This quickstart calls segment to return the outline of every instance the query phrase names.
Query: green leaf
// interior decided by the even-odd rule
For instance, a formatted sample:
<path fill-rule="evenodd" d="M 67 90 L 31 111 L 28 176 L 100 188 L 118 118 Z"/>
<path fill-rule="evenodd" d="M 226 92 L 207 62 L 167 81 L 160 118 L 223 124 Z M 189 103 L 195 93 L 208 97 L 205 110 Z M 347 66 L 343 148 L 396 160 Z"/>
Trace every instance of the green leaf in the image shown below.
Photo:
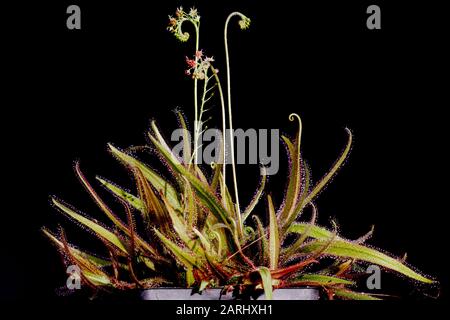
<path fill-rule="evenodd" d="M 155 193 L 149 181 L 145 177 L 139 169 L 134 170 L 134 174 L 140 199 L 141 199 L 145 207 L 145 211 L 143 213 L 144 222 L 149 226 L 152 225 L 158 225 L 158 228 L 164 232 L 164 233 L 168 234 L 170 229 L 170 219 L 168 214 L 166 208 Z M 165 198 L 164 194 L 160 195 Z"/>
<path fill-rule="evenodd" d="M 346 299 L 357 300 L 382 300 L 365 293 L 360 293 L 344 289 L 339 289 L 333 291 L 336 296 Z"/>
<path fill-rule="evenodd" d="M 84 276 L 87 281 L 93 285 L 98 286 L 105 286 L 111 284 L 109 276 L 101 270 L 101 268 L 110 264 L 110 262 L 87 254 L 69 245 L 66 240 L 60 240 L 54 235 L 46 229 L 41 229 L 44 233 L 49 239 L 53 241 L 59 249 L 70 257 L 71 261 L 79 267 L 81 272 L 81 275 Z"/>
<path fill-rule="evenodd" d="M 191 268 L 187 268 L 186 273 L 186 278 L 187 286 L 190 287 L 195 284 L 195 279 L 193 273 L 193 269 Z"/>
<path fill-rule="evenodd" d="M 129 231 L 128 227 L 121 221 L 107 205 L 101 198 L 90 184 L 81 171 L 79 164 L 79 162 L 76 162 L 75 167 L 75 171 L 78 177 L 87 191 L 99 207 L 106 215 L 118 228 L 126 233 L 130 232 Z"/>
<path fill-rule="evenodd" d="M 156 271 L 155 265 L 152 260 L 151 260 L 148 258 L 144 256 L 142 256 L 138 258 L 141 259 L 148 268 L 154 271 Z"/>
<path fill-rule="evenodd" d="M 260 239 L 260 264 L 265 265 L 269 259 L 269 246 L 267 238 L 265 232 L 265 230 L 259 217 L 255 215 L 252 216 L 252 217 L 256 224 L 258 233 L 258 239 Z"/>
<path fill-rule="evenodd" d="M 293 233 L 304 234 L 309 228 L 309 231 L 308 236 L 319 240 L 325 240 L 329 239 L 333 236 L 333 232 L 321 227 L 307 223 L 292 223 L 288 230 L 288 233 Z"/>
<path fill-rule="evenodd" d="M 260 267 L 259 266 L 258 271 L 261 277 L 266 300 L 272 300 L 273 296 L 272 278 L 270 270 L 266 267 Z"/>
<path fill-rule="evenodd" d="M 77 221 L 88 228 L 95 232 L 99 236 L 111 243 L 123 252 L 128 254 L 126 249 L 118 237 L 113 233 L 107 229 L 102 226 L 83 216 L 77 213 L 73 210 L 53 198 L 52 200 L 53 204 L 63 212 Z"/>
<path fill-rule="evenodd" d="M 176 161 L 171 154 L 166 151 L 157 140 L 156 138 L 149 134 L 150 139 L 158 150 L 164 157 L 167 161 L 171 168 L 180 174 L 188 180 L 191 184 L 195 190 L 199 198 L 202 202 L 216 217 L 219 221 L 223 223 L 232 230 L 230 227 L 230 223 L 227 211 L 223 207 L 220 203 L 216 196 L 213 194 L 208 185 L 207 185 L 201 181 Z M 231 236 L 231 238 L 229 242 L 231 246 L 234 240 Z"/>
<path fill-rule="evenodd" d="M 106 188 L 113 194 L 126 202 L 131 206 L 137 210 L 141 211 L 141 212 L 145 211 L 145 206 L 141 200 L 137 197 L 121 188 L 114 184 L 105 180 L 97 175 L 96 179 Z"/>
<path fill-rule="evenodd" d="M 164 196 L 163 200 L 170 218 L 171 218 L 172 226 L 177 235 L 187 246 L 191 250 L 195 253 L 202 254 L 203 250 L 201 246 L 197 246 L 197 241 L 190 238 L 188 229 L 186 223 L 177 213 L 171 206 L 168 201 Z"/>
<path fill-rule="evenodd" d="M 208 184 L 208 180 L 203 172 L 198 166 L 194 166 L 195 170 L 195 172 L 197 176 L 203 183 Z"/>
<path fill-rule="evenodd" d="M 79 163 L 76 163 L 75 168 L 76 173 L 84 186 L 89 193 L 100 208 L 115 225 L 128 236 L 131 236 L 130 232 L 130 228 L 120 220 L 106 204 L 98 195 L 84 176 L 79 167 Z M 147 251 L 158 257 L 158 256 L 154 249 L 150 245 L 140 238 L 141 237 L 136 236 L 135 240 L 136 240 L 138 245 Z"/>
<path fill-rule="evenodd" d="M 168 202 L 168 201 L 164 196 L 162 199 L 166 207 L 168 213 L 171 219 L 172 225 L 172 227 L 180 239 L 188 245 L 191 241 L 191 240 L 188 235 L 188 230 L 185 222 L 171 206 Z"/>
<path fill-rule="evenodd" d="M 281 227 L 282 227 L 283 236 L 285 232 L 286 233 L 290 226 L 301 214 L 304 208 L 307 204 L 305 200 L 310 190 L 310 182 L 311 184 L 310 177 L 311 177 L 310 170 L 308 166 L 304 160 L 303 168 L 304 174 L 304 185 L 299 199 L 294 211 L 295 214 L 291 214 L 289 219 L 286 219 Z"/>
<path fill-rule="evenodd" d="M 312 210 L 312 214 L 310 222 L 306 227 L 299 238 L 294 242 L 288 246 L 284 248 L 283 247 L 282 254 L 283 258 L 281 259 L 284 260 L 290 257 L 294 253 L 299 250 L 299 249 L 304 243 L 309 236 L 310 238 L 310 233 L 312 229 L 314 226 L 317 216 L 317 209 L 315 205 L 311 202 Z M 330 234 L 329 240 L 333 237 L 333 234 Z M 289 233 L 289 228 L 288 231 Z"/>
<path fill-rule="evenodd" d="M 296 143 L 296 147 L 287 137 L 283 136 L 282 137 L 288 149 L 288 156 L 290 160 L 290 171 L 288 177 L 288 187 L 286 193 L 285 201 L 285 205 L 283 210 L 281 214 L 281 220 L 283 224 L 290 220 L 291 216 L 294 214 L 296 205 L 300 196 L 301 177 L 300 148 L 301 141 L 302 125 L 300 117 L 297 116 L 299 123 L 299 128 L 295 143 Z M 291 114 L 289 118 L 291 121 L 294 120 L 293 114 Z"/>
<path fill-rule="evenodd" d="M 179 121 L 183 130 L 183 160 L 186 165 L 190 163 L 191 159 L 191 148 L 190 141 L 191 141 L 188 129 L 184 118 L 181 112 L 177 112 L 177 115 L 179 119 Z"/>
<path fill-rule="evenodd" d="M 330 244 L 328 249 L 324 253 L 341 257 L 344 257 L 356 259 L 380 265 L 387 268 L 398 272 L 418 281 L 428 283 L 432 283 L 433 281 L 422 276 L 411 269 L 398 260 L 388 256 L 378 251 L 359 244 L 353 243 L 349 241 L 336 237 L 334 242 Z M 333 236 L 332 232 L 324 228 L 303 223 L 295 223 L 290 226 L 289 232 L 303 234 L 310 226 L 309 237 L 322 241 L 329 239 Z M 313 242 L 302 249 L 302 252 L 317 249 L 323 245 L 318 242 Z"/>
<path fill-rule="evenodd" d="M 269 194 L 268 198 L 269 216 L 269 256 L 270 268 L 273 270 L 277 269 L 280 249 L 279 228 L 277 218 L 273 204 L 271 196 Z"/>
<path fill-rule="evenodd" d="M 259 201 L 264 190 L 267 179 L 267 175 L 266 170 L 263 166 L 261 169 L 261 173 L 262 177 L 261 182 L 256 194 L 255 195 L 251 202 L 245 210 L 242 215 L 242 222 L 246 222 L 245 221 L 251 213 Z"/>
<path fill-rule="evenodd" d="M 217 247 L 217 254 L 220 258 L 220 256 L 225 256 L 228 252 L 229 254 L 229 249 L 227 246 L 227 238 L 225 230 L 229 228 L 225 224 L 221 223 L 216 223 L 212 225 L 210 224 L 212 223 L 207 221 L 207 228 L 209 229 L 210 235 L 213 239 L 217 240 L 216 249 Z M 215 217 L 213 216 L 209 216 L 213 218 Z"/>
<path fill-rule="evenodd" d="M 184 206 L 185 204 L 184 216 L 185 214 L 185 219 L 187 222 L 188 229 L 191 230 L 196 224 L 198 217 L 196 199 L 194 192 L 189 182 L 185 182 L 184 186 L 185 192 L 184 191 L 185 198 L 184 196 L 185 201 Z"/>
<path fill-rule="evenodd" d="M 211 164 L 211 166 L 214 171 L 213 176 L 210 183 L 211 189 L 215 192 L 218 186 L 219 182 L 219 176 L 223 176 L 222 171 L 224 172 L 223 169 L 223 161 L 224 163 L 223 155 L 224 151 L 223 142 L 224 141 L 220 140 L 220 147 L 219 145 L 220 154 L 218 155 L 219 163 L 217 163 Z"/>
<path fill-rule="evenodd" d="M 104 274 L 99 274 L 93 273 L 87 270 L 81 270 L 81 273 L 91 282 L 95 285 L 98 286 L 104 286 L 112 284 L 109 278 L 109 277 Z"/>
<path fill-rule="evenodd" d="M 193 232 L 196 234 L 204 248 L 205 248 L 205 250 L 211 254 L 212 253 L 211 249 L 211 245 L 209 241 L 200 231 L 195 228 L 192 228 Z"/>
<path fill-rule="evenodd" d="M 107 144 L 114 156 L 130 167 L 139 169 L 145 177 L 146 177 L 156 190 L 161 191 L 165 193 L 171 204 L 176 210 L 181 210 L 181 206 L 178 198 L 178 194 L 171 184 L 162 178 L 154 171 L 136 159 L 114 147 L 112 144 Z"/>
<path fill-rule="evenodd" d="M 68 247 L 71 251 L 72 255 L 76 257 L 77 258 L 83 258 L 87 260 L 91 263 L 98 267 L 103 267 L 112 265 L 111 264 L 111 262 L 105 259 L 100 258 L 93 255 L 91 255 L 71 246 Z M 58 248 L 62 250 L 64 249 L 64 245 L 57 237 L 47 230 L 46 229 L 42 229 L 42 231 Z"/>
<path fill-rule="evenodd" d="M 339 158 L 331 169 L 316 185 L 301 204 L 299 202 L 300 208 L 302 208 L 314 199 L 318 194 L 326 185 L 336 173 L 342 165 L 347 157 L 351 149 L 352 141 L 352 134 L 350 130 L 346 127 L 346 131 L 348 135 L 348 141 L 346 146 L 344 150 Z M 302 211 L 297 209 L 296 212 Z"/>
<path fill-rule="evenodd" d="M 221 173 L 219 175 L 219 179 L 220 193 L 224 209 L 228 212 L 233 216 L 236 214 L 235 207 L 230 193 Z"/>
<path fill-rule="evenodd" d="M 348 141 L 346 146 L 344 150 L 339 158 L 331 169 L 314 187 L 310 193 L 306 195 L 306 192 L 303 193 L 298 203 L 295 207 L 294 214 L 291 214 L 289 219 L 286 219 L 286 221 L 283 225 L 283 231 L 289 228 L 290 224 L 295 220 L 305 207 L 307 205 L 317 196 L 336 173 L 342 165 L 347 157 L 350 151 L 352 143 L 352 132 L 347 128 L 345 129 L 348 134 Z M 309 170 L 305 165 L 305 170 L 306 184 L 309 180 Z M 309 189 L 309 185 L 305 186 L 306 191 Z"/>
<path fill-rule="evenodd" d="M 158 237 L 161 241 L 173 254 L 177 260 L 187 268 L 187 269 L 196 267 L 200 269 L 200 266 L 198 262 L 195 257 L 184 249 L 180 247 L 176 244 L 167 238 L 161 233 L 157 230 L 155 228 L 155 232 Z"/>
<path fill-rule="evenodd" d="M 322 285 L 333 285 L 340 284 L 349 285 L 353 285 L 356 283 L 354 282 L 349 280 L 331 276 L 316 274 L 303 274 L 299 276 L 292 279 L 291 282 L 311 282 L 318 283 Z"/>
<path fill-rule="evenodd" d="M 332 242 L 327 244 L 327 247 L 322 254 L 326 254 L 339 257 L 355 259 L 379 265 L 402 274 L 418 281 L 426 283 L 433 283 L 433 281 L 422 276 L 405 265 L 398 260 L 388 256 L 376 250 L 357 244 L 342 240 L 337 239 Z M 326 242 L 322 240 L 317 240 L 302 247 L 302 252 L 307 253 L 314 252 L 323 248 Z"/>
<path fill-rule="evenodd" d="M 169 153 L 175 158 L 176 158 L 171 149 L 167 144 L 163 137 L 159 131 L 156 125 L 155 121 L 151 121 L 151 127 L 156 137 L 156 138 L 160 144 L 165 150 L 165 151 Z M 177 158 L 177 162 L 180 164 L 181 164 L 178 160 Z"/>

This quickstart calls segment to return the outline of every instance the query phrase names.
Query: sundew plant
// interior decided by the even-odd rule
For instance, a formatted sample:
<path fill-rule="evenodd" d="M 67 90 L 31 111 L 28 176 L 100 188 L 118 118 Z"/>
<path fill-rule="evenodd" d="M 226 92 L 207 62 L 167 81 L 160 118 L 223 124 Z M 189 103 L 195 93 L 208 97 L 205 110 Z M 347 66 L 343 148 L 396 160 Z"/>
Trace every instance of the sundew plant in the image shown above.
<path fill-rule="evenodd" d="M 222 84 L 213 57 L 207 57 L 200 47 L 200 16 L 195 8 L 187 12 L 180 8 L 170 17 L 168 29 L 180 42 L 188 41 L 191 35 L 183 30 L 187 23 L 194 27 L 195 49 L 191 57 L 186 57 L 187 69 L 184 73 L 193 79 L 194 114 L 193 143 L 190 142 L 186 118 L 180 113 L 176 113 L 184 133 L 182 157 L 175 155 L 153 120 L 148 135 L 153 151 L 169 169 L 163 175 L 138 159 L 137 153 L 108 144 L 109 151 L 121 163 L 134 179 L 134 191 L 121 187 L 107 179 L 96 177 L 100 185 L 107 189 L 124 208 L 119 212 L 114 212 L 102 198 L 81 171 L 79 163 L 75 163 L 75 172 L 86 190 L 111 223 L 108 227 L 53 196 L 52 203 L 59 211 L 96 236 L 105 247 L 106 256 L 89 253 L 71 243 L 61 227 L 55 233 L 44 227 L 43 232 L 61 252 L 66 264 L 78 266 L 83 285 L 98 291 L 132 290 L 159 287 L 187 287 L 200 294 L 209 288 L 222 288 L 224 294 L 231 292 L 235 298 L 255 298 L 263 293 L 270 300 L 274 289 L 290 287 L 315 287 L 321 290 L 325 298 L 375 300 L 381 297 L 358 291 L 358 282 L 364 272 L 363 266 L 374 264 L 420 283 L 429 284 L 434 282 L 406 265 L 404 261 L 365 245 L 372 231 L 356 240 L 348 240 L 338 233 L 336 225 L 331 229 L 316 225 L 317 211 L 315 200 L 347 158 L 352 144 L 352 133 L 347 128 L 348 142 L 330 170 L 320 180 L 313 182 L 310 178 L 310 167 L 301 155 L 302 122 L 298 114 L 292 113 L 288 118 L 296 123 L 297 131 L 293 139 L 281 136 L 286 148 L 290 166 L 282 203 L 279 207 L 275 206 L 270 195 L 265 195 L 266 175 L 264 167 L 261 168 L 261 180 L 253 198 L 243 205 L 238 195 L 239 181 L 235 166 L 233 136 L 229 137 L 229 147 L 225 134 L 233 129 L 231 98 L 230 69 L 227 36 L 230 24 L 235 20 L 242 31 L 250 27 L 250 19 L 241 13 L 233 12 L 226 18 L 224 33 L 226 68 L 226 87 Z M 202 168 L 197 163 L 198 140 L 207 104 L 214 93 L 220 101 L 221 111 L 222 138 L 220 159 L 225 160 L 225 150 L 231 151 L 231 177 L 227 178 L 225 161 L 218 161 Z M 256 212 L 260 201 L 266 204 L 266 212 Z"/>

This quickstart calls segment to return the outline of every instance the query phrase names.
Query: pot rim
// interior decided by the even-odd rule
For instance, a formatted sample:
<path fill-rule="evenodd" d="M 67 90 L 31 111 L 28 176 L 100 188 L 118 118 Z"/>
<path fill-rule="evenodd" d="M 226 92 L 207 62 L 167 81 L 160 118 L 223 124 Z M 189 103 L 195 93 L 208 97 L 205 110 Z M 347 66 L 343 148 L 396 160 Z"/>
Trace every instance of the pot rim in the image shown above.
<path fill-rule="evenodd" d="M 242 300 L 234 298 L 231 293 L 222 293 L 222 288 L 210 288 L 206 289 L 201 293 L 196 293 L 192 294 L 192 288 L 168 287 L 159 287 L 155 288 L 144 289 L 140 291 L 141 300 L 212 300 L 223 301 Z M 273 300 L 320 300 L 320 292 L 318 288 L 314 287 L 290 287 L 288 288 L 278 288 L 273 291 Z M 263 292 L 262 294 L 252 301 L 261 300 L 265 300 L 265 296 Z"/>

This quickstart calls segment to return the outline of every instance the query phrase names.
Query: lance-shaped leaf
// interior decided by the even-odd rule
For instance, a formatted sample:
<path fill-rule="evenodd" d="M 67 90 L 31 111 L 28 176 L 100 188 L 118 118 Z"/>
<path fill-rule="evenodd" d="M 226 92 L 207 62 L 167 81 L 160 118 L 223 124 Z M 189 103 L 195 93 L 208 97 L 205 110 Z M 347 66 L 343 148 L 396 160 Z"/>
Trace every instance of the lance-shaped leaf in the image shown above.
<path fill-rule="evenodd" d="M 116 148 L 112 144 L 108 144 L 108 146 L 114 156 L 115 156 L 124 163 L 132 168 L 138 168 L 146 178 L 153 186 L 156 190 L 164 192 L 173 207 L 179 210 L 182 209 L 178 198 L 178 194 L 171 184 L 166 181 L 153 170 L 148 167 L 133 157 L 123 152 Z"/>
<path fill-rule="evenodd" d="M 46 229 L 42 229 L 45 235 L 49 237 L 65 255 L 71 262 L 79 267 L 80 271 L 80 276 L 92 286 L 106 286 L 111 284 L 110 278 L 105 272 L 101 270 L 101 266 L 98 265 L 98 262 L 102 259 L 92 259 L 93 256 L 87 255 L 69 245 L 65 237 L 64 232 L 61 228 L 61 240 L 47 230 Z"/>
<path fill-rule="evenodd" d="M 139 256 L 138 259 L 138 261 L 142 261 L 148 268 L 154 271 L 156 271 L 156 268 L 154 263 L 148 258 L 144 256 Z"/>
<path fill-rule="evenodd" d="M 262 265 L 266 265 L 269 260 L 269 246 L 267 238 L 265 232 L 265 230 L 261 221 L 258 216 L 254 215 L 252 217 L 255 222 L 257 227 L 259 243 L 260 253 L 260 264 Z"/>
<path fill-rule="evenodd" d="M 274 270 L 271 271 L 272 278 L 275 279 L 285 279 L 294 274 L 302 270 L 306 267 L 312 264 L 317 262 L 314 258 L 310 258 L 299 262 L 293 265 L 287 267 L 281 268 Z"/>
<path fill-rule="evenodd" d="M 278 263 L 280 248 L 279 228 L 277 218 L 273 204 L 271 196 L 269 194 L 268 198 L 269 220 L 269 257 L 270 267 L 273 271 L 278 267 Z"/>
<path fill-rule="evenodd" d="M 99 207 L 114 224 L 121 230 L 128 233 L 128 228 L 113 212 L 101 198 L 90 184 L 83 174 L 80 169 L 79 163 L 76 161 L 75 168 L 75 172 L 85 188 Z"/>
<path fill-rule="evenodd" d="M 207 229 L 209 230 L 209 234 L 212 239 L 216 240 L 217 255 L 219 256 L 223 256 L 229 253 L 229 249 L 227 245 L 227 236 L 225 231 L 228 227 L 224 224 L 215 222 L 218 220 L 212 215 L 211 215 L 207 218 L 212 218 L 216 221 L 207 221 Z M 211 223 L 216 223 L 214 224 Z"/>
<path fill-rule="evenodd" d="M 201 269 L 201 266 L 197 260 L 196 257 L 167 238 L 161 233 L 157 230 L 155 228 L 155 232 L 158 237 L 161 241 L 173 254 L 177 260 L 187 268 L 187 269 L 197 267 L 195 268 Z"/>
<path fill-rule="evenodd" d="M 176 234 L 188 247 L 191 242 L 186 224 L 185 222 L 178 214 L 168 202 L 167 198 L 163 197 L 162 198 L 162 199 L 165 205 L 170 218 L 172 223 L 172 227 Z"/>
<path fill-rule="evenodd" d="M 307 237 L 316 238 L 314 239 L 323 240 L 328 239 L 332 236 L 332 232 L 322 227 L 317 226 L 312 224 L 302 223 L 292 223 L 288 230 L 288 233 L 297 233 L 302 235 L 307 235 Z M 372 234 L 375 226 L 372 226 L 369 232 L 364 235 L 358 239 L 353 241 L 354 243 L 361 244 L 365 242 Z M 339 240 L 339 235 L 335 237 Z"/>
<path fill-rule="evenodd" d="M 218 163 L 211 163 L 211 166 L 214 171 L 213 176 L 211 180 L 210 186 L 213 191 L 216 191 L 217 188 L 219 183 L 219 177 L 221 176 L 223 177 L 225 159 L 224 158 L 224 144 L 223 139 L 218 140 L 220 141 L 219 150 L 220 152 L 217 158 L 219 159 Z"/>
<path fill-rule="evenodd" d="M 183 131 L 183 137 L 182 135 L 183 141 L 183 160 L 185 164 L 186 165 L 190 163 L 191 159 L 191 139 L 189 131 L 187 128 L 186 122 L 181 112 L 177 112 L 177 114 L 181 127 Z"/>
<path fill-rule="evenodd" d="M 208 184 L 208 180 L 202 170 L 197 166 L 195 166 L 195 172 L 197 176 L 203 183 Z"/>
<path fill-rule="evenodd" d="M 100 208 L 115 225 L 128 236 L 131 236 L 130 232 L 130 228 L 113 213 L 113 212 L 99 196 L 90 184 L 81 171 L 78 163 L 75 164 L 75 170 L 79 178 L 86 189 Z M 137 235 L 135 239 L 139 247 L 140 247 L 154 255 L 158 258 L 156 251 L 146 242 L 139 237 Z M 124 204 L 127 204 L 127 201 L 124 201 Z"/>
<path fill-rule="evenodd" d="M 333 290 L 334 294 L 339 297 L 344 299 L 355 300 L 382 300 L 378 298 L 366 293 L 361 293 L 352 291 L 345 289 L 335 289 L 337 290 Z"/>
<path fill-rule="evenodd" d="M 111 284 L 110 278 L 105 274 L 101 274 L 93 273 L 87 270 L 81 270 L 81 273 L 91 282 L 95 285 L 98 286 L 106 286 Z"/>
<path fill-rule="evenodd" d="M 196 199 L 193 188 L 192 188 L 190 183 L 185 181 L 184 186 L 184 201 L 185 199 L 184 208 L 184 215 L 189 231 L 193 230 L 192 229 L 196 224 L 198 217 Z"/>
<path fill-rule="evenodd" d="M 266 267 L 259 267 L 258 270 L 262 280 L 262 284 L 264 291 L 266 300 L 272 300 L 273 296 L 272 278 L 270 270 Z"/>
<path fill-rule="evenodd" d="M 314 199 L 317 195 L 326 185 L 336 173 L 342 165 L 347 157 L 351 149 L 353 137 L 351 131 L 346 127 L 346 131 L 348 135 L 348 141 L 346 146 L 344 150 L 339 158 L 331 169 L 316 185 L 308 195 L 304 201 L 304 206 Z"/>
<path fill-rule="evenodd" d="M 283 210 L 281 214 L 281 220 L 283 224 L 290 220 L 295 211 L 295 207 L 298 202 L 301 192 L 301 180 L 302 176 L 301 163 L 300 147 L 301 143 L 302 125 L 300 117 L 296 114 L 292 114 L 288 117 L 292 122 L 296 117 L 299 123 L 299 127 L 297 135 L 295 141 L 295 146 L 287 137 L 283 136 L 282 137 L 287 147 L 288 151 L 288 155 L 290 162 L 290 171 L 288 177 L 288 185 L 284 202 L 285 204 Z"/>
<path fill-rule="evenodd" d="M 163 200 L 166 207 L 172 223 L 172 227 L 176 233 L 176 236 L 184 242 L 188 248 L 194 252 L 199 254 L 203 254 L 203 250 L 202 247 L 197 245 L 197 241 L 195 239 L 191 239 L 189 235 L 189 231 L 185 222 L 177 213 L 171 206 L 168 201 L 163 195 Z"/>
<path fill-rule="evenodd" d="M 311 202 L 312 210 L 312 214 L 310 222 L 306 227 L 302 230 L 301 235 L 296 241 L 288 246 L 282 250 L 282 256 L 283 256 L 282 260 L 284 261 L 288 258 L 292 256 L 301 247 L 308 237 L 310 237 L 310 233 L 314 226 L 317 216 L 317 209 L 315 205 Z M 325 239 L 329 239 L 333 237 L 333 233 L 330 233 L 330 236 Z M 290 232 L 289 229 L 288 232 Z"/>
<path fill-rule="evenodd" d="M 351 149 L 352 141 L 352 134 L 350 130 L 346 127 L 346 131 L 348 135 L 348 141 L 346 146 L 344 150 L 339 158 L 329 172 L 317 183 L 309 194 L 299 201 L 295 208 L 294 212 L 284 226 L 285 228 L 289 228 L 290 225 L 295 218 L 301 213 L 305 206 L 309 204 L 322 190 L 332 178 L 345 161 Z"/>
<path fill-rule="evenodd" d="M 307 196 L 310 191 L 310 187 L 311 181 L 310 182 L 311 175 L 310 170 L 306 162 L 304 160 L 303 163 L 303 167 L 302 167 L 304 174 L 304 179 L 303 177 L 304 184 L 302 189 L 301 192 L 300 198 L 299 198 L 293 214 L 290 215 L 290 217 L 285 219 L 284 222 L 281 226 L 283 234 L 286 232 L 289 227 L 301 214 L 304 208 L 307 204 L 305 200 Z M 310 203 L 312 203 L 311 200 Z"/>
<path fill-rule="evenodd" d="M 191 268 L 187 268 L 186 273 L 186 278 L 187 286 L 190 287 L 195 284 L 195 278 L 193 273 L 193 269 Z"/>
<path fill-rule="evenodd" d="M 223 165 L 223 164 L 218 163 L 216 164 L 212 164 L 211 167 L 212 167 L 214 171 L 213 176 L 211 180 L 210 186 L 213 191 L 217 191 L 216 190 L 219 184 L 219 177 L 221 176 L 221 172 Z"/>
<path fill-rule="evenodd" d="M 159 130 L 156 125 L 156 123 L 155 121 L 151 121 L 151 127 L 154 133 L 156 138 L 162 147 L 175 158 L 176 158 L 178 162 L 178 159 L 172 151 L 159 131 Z M 179 161 L 178 163 L 180 163 Z"/>
<path fill-rule="evenodd" d="M 113 194 L 126 202 L 134 208 L 139 211 L 143 212 L 145 209 L 145 207 L 143 203 L 139 198 L 128 192 L 124 189 L 108 181 L 98 176 L 95 178 L 107 189 Z"/>
<path fill-rule="evenodd" d="M 137 187 L 139 194 L 139 196 L 145 206 L 145 210 L 143 215 L 145 223 L 151 224 L 158 225 L 158 228 L 163 231 L 167 234 L 170 227 L 170 218 L 167 212 L 166 208 L 161 201 L 157 196 L 154 191 L 147 179 L 146 180 L 142 173 L 138 168 L 133 172 L 137 183 Z M 165 197 L 162 192 L 160 197 Z"/>
<path fill-rule="evenodd" d="M 219 175 L 219 179 L 220 193 L 222 202 L 224 209 L 228 212 L 233 216 L 235 216 L 236 215 L 235 206 L 228 188 L 225 182 L 221 173 Z"/>
<path fill-rule="evenodd" d="M 212 248 L 211 244 L 207 238 L 198 230 L 196 228 L 192 228 L 193 232 L 196 234 L 205 250 L 211 254 L 212 256 L 214 252 L 210 249 Z"/>
<path fill-rule="evenodd" d="M 77 213 L 73 210 L 66 206 L 60 202 L 53 198 L 52 201 L 54 205 L 67 215 L 93 231 L 97 235 L 106 240 L 125 253 L 128 254 L 128 253 L 125 247 L 118 237 L 113 233 L 104 227 L 81 215 Z"/>
<path fill-rule="evenodd" d="M 289 281 L 289 282 L 294 284 L 297 283 L 304 283 L 304 285 L 309 283 L 317 285 L 329 286 L 332 285 L 354 285 L 355 283 L 353 281 L 336 277 L 326 275 L 316 274 L 303 274 L 297 277 L 296 277 Z"/>
<path fill-rule="evenodd" d="M 177 163 L 173 156 L 165 150 L 157 140 L 156 138 L 151 135 L 149 135 L 152 142 L 158 150 L 164 157 L 167 161 L 171 168 L 180 174 L 188 180 L 191 184 L 195 190 L 199 198 L 206 207 L 215 215 L 219 222 L 224 223 L 228 227 L 230 227 L 230 222 L 227 211 L 222 206 L 217 198 L 206 184 L 201 181 L 191 173 L 183 166 Z M 231 237 L 232 241 L 235 240 Z"/>
<path fill-rule="evenodd" d="M 329 243 L 323 253 L 324 254 L 345 258 L 349 258 L 363 261 L 379 265 L 402 274 L 418 281 L 426 283 L 433 283 L 433 281 L 422 276 L 405 265 L 398 260 L 391 257 L 374 249 L 364 246 L 346 241 L 345 240 L 335 239 L 333 242 Z M 325 242 L 324 240 L 316 240 L 302 247 L 302 253 L 308 253 L 315 252 L 324 246 Z"/>
<path fill-rule="evenodd" d="M 309 237 L 320 240 L 325 240 L 329 239 L 333 236 L 333 232 L 330 231 L 322 227 L 317 226 L 306 223 L 294 223 L 289 227 L 288 232 L 291 233 L 305 234 L 306 231 L 308 231 L 308 237 Z M 339 239 L 339 236 L 335 238 Z"/>
<path fill-rule="evenodd" d="M 259 201 L 264 190 L 267 178 L 267 171 L 265 167 L 261 167 L 261 174 L 262 178 L 260 184 L 260 185 L 255 195 L 252 200 L 248 206 L 242 214 L 242 222 L 246 222 L 245 221 L 252 212 L 253 210 L 256 206 Z"/>
<path fill-rule="evenodd" d="M 72 246 L 68 246 L 71 252 L 74 257 L 83 258 L 87 260 L 91 263 L 98 267 L 102 267 L 109 266 L 111 265 L 111 261 L 106 260 L 84 252 Z M 49 231 L 43 227 L 42 231 L 56 246 L 58 249 L 62 250 L 64 249 L 64 245 L 61 240 L 60 240 L 53 234 Z"/>

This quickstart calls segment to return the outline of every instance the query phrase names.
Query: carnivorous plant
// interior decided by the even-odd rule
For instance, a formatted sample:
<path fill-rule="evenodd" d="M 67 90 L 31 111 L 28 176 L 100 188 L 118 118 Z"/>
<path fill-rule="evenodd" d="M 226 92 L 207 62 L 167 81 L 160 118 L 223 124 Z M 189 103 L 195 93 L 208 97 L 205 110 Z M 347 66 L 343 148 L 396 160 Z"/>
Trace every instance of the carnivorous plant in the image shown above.
<path fill-rule="evenodd" d="M 109 152 L 134 176 L 135 193 L 98 176 L 97 181 L 123 205 L 123 212 L 114 212 L 102 198 L 81 171 L 79 163 L 75 163 L 75 171 L 83 186 L 111 223 L 109 228 L 55 197 L 51 201 L 58 210 L 97 236 L 108 252 L 107 256 L 101 257 L 86 252 L 71 244 L 62 228 L 55 232 L 43 227 L 44 232 L 62 253 L 66 262 L 79 266 L 82 283 L 97 290 L 142 289 L 161 286 L 188 287 L 199 293 L 208 288 L 218 287 L 238 298 L 256 297 L 263 292 L 269 300 L 277 288 L 305 286 L 318 287 L 328 298 L 357 299 L 379 299 L 374 295 L 355 291 L 360 264 L 374 264 L 422 283 L 434 282 L 409 267 L 403 261 L 364 244 L 372 232 L 355 241 L 349 240 L 338 234 L 336 227 L 332 230 L 316 225 L 317 208 L 314 201 L 347 158 L 352 144 L 352 132 L 347 128 L 348 142 L 332 167 L 321 179 L 314 183 L 310 180 L 310 168 L 301 155 L 302 121 L 296 113 L 289 115 L 289 120 L 296 122 L 297 132 L 294 139 L 282 136 L 290 162 L 283 202 L 279 207 L 275 206 L 270 195 L 265 196 L 266 175 L 262 166 L 260 184 L 253 198 L 243 207 L 238 191 L 239 185 L 235 169 L 233 137 L 225 137 L 226 132 L 232 132 L 232 118 L 230 72 L 227 35 L 229 24 L 236 18 L 242 30 L 249 28 L 251 20 L 238 11 L 230 14 L 226 21 L 224 32 L 227 88 L 222 86 L 213 58 L 205 56 L 199 45 L 200 17 L 195 8 L 187 12 L 180 8 L 169 19 L 169 30 L 179 41 L 188 41 L 190 35 L 182 29 L 189 22 L 195 29 L 195 53 L 186 59 L 188 67 L 185 73 L 194 80 L 194 139 L 191 145 L 185 117 L 177 112 L 179 123 L 185 133 L 182 158 L 176 156 L 161 134 L 156 122 L 152 122 L 148 135 L 155 153 L 169 169 L 164 176 L 142 161 L 133 153 L 108 143 Z M 231 151 L 232 191 L 228 188 L 225 161 L 219 161 L 201 169 L 197 162 L 198 140 L 207 104 L 212 94 L 217 94 L 220 101 L 222 118 L 222 131 L 221 158 L 225 158 L 226 146 Z M 261 219 L 254 209 L 261 200 L 266 203 L 268 219 Z M 142 223 L 141 232 L 137 231 L 137 222 Z M 305 211 L 310 217 L 304 220 Z"/>

